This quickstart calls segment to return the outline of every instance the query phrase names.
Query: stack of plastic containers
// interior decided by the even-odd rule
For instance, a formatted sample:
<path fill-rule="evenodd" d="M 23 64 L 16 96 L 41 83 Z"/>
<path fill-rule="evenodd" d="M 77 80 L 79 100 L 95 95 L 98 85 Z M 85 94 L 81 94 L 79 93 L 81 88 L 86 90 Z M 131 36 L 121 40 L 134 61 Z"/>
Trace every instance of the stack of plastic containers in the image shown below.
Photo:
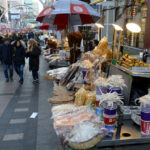
<path fill-rule="evenodd" d="M 116 114 L 117 106 L 117 102 L 113 102 L 113 103 L 114 104 L 109 106 L 109 103 L 105 103 L 103 104 L 104 110 L 104 122 L 105 128 L 106 128 L 111 131 L 113 131 L 115 127 L 116 121 Z"/>

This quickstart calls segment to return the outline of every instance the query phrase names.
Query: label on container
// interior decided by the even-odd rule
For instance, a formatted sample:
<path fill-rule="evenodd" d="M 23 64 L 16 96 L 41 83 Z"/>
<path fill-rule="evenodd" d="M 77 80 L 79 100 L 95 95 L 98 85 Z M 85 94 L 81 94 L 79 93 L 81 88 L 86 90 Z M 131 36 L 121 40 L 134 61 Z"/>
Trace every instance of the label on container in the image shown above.
<path fill-rule="evenodd" d="M 102 116 L 104 111 L 103 108 L 96 107 L 96 113 L 97 115 L 101 115 Z"/>
<path fill-rule="evenodd" d="M 141 129 L 142 133 L 147 134 L 145 135 L 150 135 L 150 121 L 147 121 L 141 120 Z"/>
<path fill-rule="evenodd" d="M 116 121 L 116 116 L 115 116 L 112 118 L 111 118 L 104 116 L 104 121 L 105 125 L 115 125 Z"/>

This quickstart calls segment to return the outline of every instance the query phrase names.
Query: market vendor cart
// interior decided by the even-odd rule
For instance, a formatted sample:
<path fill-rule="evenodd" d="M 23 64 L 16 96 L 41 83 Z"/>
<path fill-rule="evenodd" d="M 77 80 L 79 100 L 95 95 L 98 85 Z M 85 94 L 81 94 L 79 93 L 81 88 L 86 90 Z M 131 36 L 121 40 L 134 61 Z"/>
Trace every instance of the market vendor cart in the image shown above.
<path fill-rule="evenodd" d="M 122 127 L 120 127 L 116 128 L 116 130 L 112 138 L 111 137 L 107 137 L 96 146 L 97 148 L 95 149 L 101 149 L 105 150 L 105 149 L 109 150 L 113 149 L 118 150 L 132 150 L 134 149 L 139 150 L 144 149 L 146 150 L 150 148 L 150 137 L 142 137 L 140 131 L 140 127 L 138 126 L 130 119 L 128 120 L 129 119 L 125 120 L 124 119 Z"/>
<path fill-rule="evenodd" d="M 114 65 L 109 63 L 108 65 L 108 69 L 109 68 L 107 73 L 109 74 L 107 75 L 122 75 L 124 79 L 127 86 L 128 87 L 125 87 L 123 91 L 124 91 L 123 93 L 125 100 L 126 101 L 124 101 L 126 105 L 131 104 L 133 104 L 135 99 L 146 94 L 147 94 L 147 89 L 150 88 L 150 72 L 143 72 L 145 73 L 139 72 L 132 72 L 129 70 L 123 67 L 118 65 Z"/>

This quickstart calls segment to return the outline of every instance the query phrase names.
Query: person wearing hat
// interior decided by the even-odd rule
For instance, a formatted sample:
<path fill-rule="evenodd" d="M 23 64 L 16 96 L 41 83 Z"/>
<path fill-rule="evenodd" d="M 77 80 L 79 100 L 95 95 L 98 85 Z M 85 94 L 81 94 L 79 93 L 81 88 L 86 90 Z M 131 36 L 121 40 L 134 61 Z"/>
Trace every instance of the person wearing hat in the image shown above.
<path fill-rule="evenodd" d="M 5 37 L 4 42 L 0 48 L 0 56 L 3 66 L 4 73 L 6 80 L 6 82 L 9 82 L 9 78 L 12 82 L 13 80 L 13 48 L 10 44 L 10 39 L 6 38 Z M 8 72 L 9 69 L 9 74 Z"/>

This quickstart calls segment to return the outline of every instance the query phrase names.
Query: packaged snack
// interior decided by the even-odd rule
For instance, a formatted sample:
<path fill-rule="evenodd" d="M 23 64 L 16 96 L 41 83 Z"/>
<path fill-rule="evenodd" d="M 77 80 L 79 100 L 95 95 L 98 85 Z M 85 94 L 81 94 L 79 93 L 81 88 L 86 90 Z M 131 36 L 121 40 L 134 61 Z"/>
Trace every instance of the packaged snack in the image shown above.
<path fill-rule="evenodd" d="M 86 92 L 84 88 L 80 88 L 76 94 L 75 95 L 75 104 L 76 106 L 80 106 L 84 105 L 84 104 L 86 100 L 87 95 Z"/>
<path fill-rule="evenodd" d="M 96 103 L 96 94 L 97 93 L 88 91 L 87 94 L 85 104 L 86 105 L 91 103 L 94 104 Z"/>

